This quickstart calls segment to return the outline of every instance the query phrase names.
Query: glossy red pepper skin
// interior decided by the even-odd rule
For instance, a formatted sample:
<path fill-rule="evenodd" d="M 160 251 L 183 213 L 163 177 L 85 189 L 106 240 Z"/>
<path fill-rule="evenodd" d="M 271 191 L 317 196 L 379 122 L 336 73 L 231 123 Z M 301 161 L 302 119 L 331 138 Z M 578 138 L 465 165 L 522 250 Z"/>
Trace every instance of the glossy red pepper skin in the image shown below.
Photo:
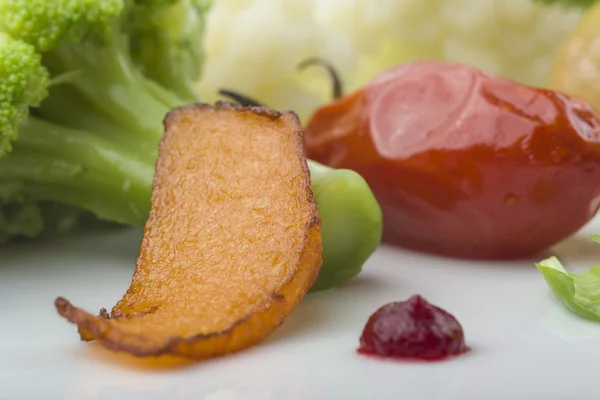
<path fill-rule="evenodd" d="M 362 175 L 369 184 L 380 204 L 384 215 L 384 242 L 431 253 L 470 259 L 508 259 L 534 256 L 576 232 L 595 215 L 600 205 L 600 118 L 587 103 L 556 92 L 524 86 L 465 65 L 433 61 L 417 61 L 386 71 L 361 90 L 317 109 L 306 127 L 305 144 L 308 157 L 332 167 L 353 169 Z"/>

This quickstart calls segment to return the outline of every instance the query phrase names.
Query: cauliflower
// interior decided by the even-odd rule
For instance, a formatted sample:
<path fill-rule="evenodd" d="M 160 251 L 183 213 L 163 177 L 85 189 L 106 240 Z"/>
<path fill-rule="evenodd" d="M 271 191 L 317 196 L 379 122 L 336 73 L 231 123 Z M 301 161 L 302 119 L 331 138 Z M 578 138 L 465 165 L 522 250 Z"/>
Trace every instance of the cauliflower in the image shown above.
<path fill-rule="evenodd" d="M 528 0 L 380 0 L 377 7 L 372 7 L 372 3 L 360 0 L 322 0 L 316 17 L 323 24 L 351 37 L 361 58 L 367 60 L 359 74 L 354 77 L 354 86 L 362 84 L 384 67 L 418 58 L 433 58 L 466 63 L 520 82 L 536 86 L 544 85 L 555 49 L 582 17 L 582 9 L 556 5 L 549 5 Z"/>
<path fill-rule="evenodd" d="M 306 59 L 315 56 L 324 56 L 344 71 L 353 70 L 355 61 L 355 51 L 348 37 L 342 33 L 337 33 L 325 26 L 319 24 L 315 18 L 318 0 L 220 0 L 215 2 L 207 17 L 205 39 L 206 62 L 204 67 L 203 78 L 198 88 L 203 97 L 214 101 L 218 96 L 218 90 L 222 88 L 234 90 L 255 98 L 261 102 L 280 109 L 292 109 L 302 116 L 306 116 L 319 102 L 326 100 L 326 93 L 319 97 L 318 90 L 309 90 L 303 83 L 301 78 L 324 72 L 311 70 L 300 72 L 296 66 Z M 322 84 L 328 85 L 324 78 Z"/>
<path fill-rule="evenodd" d="M 307 57 L 322 57 L 333 63 L 341 74 L 347 91 L 360 87 L 385 68 L 414 59 L 430 58 L 467 63 L 527 84 L 539 86 L 544 84 L 555 49 L 582 16 L 582 9 L 527 0 L 379 0 L 375 2 L 364 0 L 219 0 L 213 7 L 207 18 L 205 74 L 199 88 L 203 97 L 214 100 L 220 87 L 241 92 L 271 106 L 283 109 L 295 109 L 303 118 L 320 104 L 329 100 L 331 84 L 324 71 L 317 68 L 300 72 L 296 69 L 298 63 Z"/>

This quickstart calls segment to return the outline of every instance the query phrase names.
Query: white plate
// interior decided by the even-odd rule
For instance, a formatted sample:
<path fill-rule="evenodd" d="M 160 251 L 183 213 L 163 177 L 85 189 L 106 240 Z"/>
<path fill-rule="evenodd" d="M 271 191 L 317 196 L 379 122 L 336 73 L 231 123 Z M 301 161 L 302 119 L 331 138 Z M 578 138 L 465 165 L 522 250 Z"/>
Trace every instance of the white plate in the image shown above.
<path fill-rule="evenodd" d="M 58 316 L 53 305 L 54 298 L 60 295 L 91 311 L 114 305 L 129 285 L 141 235 L 137 230 L 119 230 L 80 237 L 63 238 L 36 244 L 23 244 L 0 248 L 0 399 L 77 399 L 146 400 L 159 399 L 251 400 L 320 399 L 589 399 L 600 397 L 597 380 L 600 349 L 600 325 L 582 320 L 569 313 L 553 297 L 532 261 L 489 263 L 452 260 L 383 247 L 369 261 L 360 276 L 337 290 L 309 295 L 281 328 L 262 345 L 227 358 L 170 369 L 143 366 L 128 357 L 115 355 L 96 346 L 79 342 L 76 328 Z M 416 363 L 384 362 L 359 356 L 355 352 L 361 331 L 369 315 L 384 303 L 405 299 L 417 293 L 452 312 L 463 325 L 471 353 L 445 362 L 420 364 Z M 586 270 L 600 259 L 600 246 L 588 242 L 589 233 L 600 233 L 600 223 L 598 219 L 578 234 L 555 248 L 555 252 L 570 270 Z"/>

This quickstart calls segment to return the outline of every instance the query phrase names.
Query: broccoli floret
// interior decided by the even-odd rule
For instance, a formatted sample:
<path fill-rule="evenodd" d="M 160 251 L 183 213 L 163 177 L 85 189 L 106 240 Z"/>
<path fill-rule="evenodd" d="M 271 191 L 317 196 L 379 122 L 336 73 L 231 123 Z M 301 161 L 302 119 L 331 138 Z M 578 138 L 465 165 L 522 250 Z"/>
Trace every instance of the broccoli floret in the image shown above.
<path fill-rule="evenodd" d="M 155 17 L 151 23 L 135 24 L 134 32 L 131 37 L 131 52 L 140 69 L 150 78 L 166 87 L 171 88 L 180 98 L 191 101 L 195 101 L 199 98 L 194 84 L 201 76 L 204 57 L 203 34 L 205 23 L 205 16 L 211 4 L 209 0 L 184 0 L 176 2 L 167 0 L 168 6 L 160 13 L 155 13 Z"/>
<path fill-rule="evenodd" d="M 201 9 L 188 8 L 187 0 L 0 0 L 0 242 L 19 237 L 34 237 L 48 230 L 54 231 L 72 226 L 75 221 L 88 220 L 89 214 L 103 220 L 130 225 L 142 226 L 148 217 L 152 182 L 158 147 L 163 131 L 162 121 L 169 110 L 191 101 L 200 101 L 197 94 L 179 89 L 193 87 L 193 74 L 183 74 L 169 81 L 143 67 L 154 60 L 135 56 L 130 46 L 151 36 L 152 30 L 161 28 L 159 22 L 181 3 L 194 14 Z M 178 59 L 165 41 L 157 57 L 172 57 L 162 65 L 176 64 Z M 188 42 L 201 45 L 194 36 Z M 193 34 L 202 35 L 199 27 Z"/>
<path fill-rule="evenodd" d="M 17 139 L 19 125 L 26 119 L 29 112 L 29 107 L 38 106 L 47 94 L 47 83 L 49 79 L 48 72 L 41 66 L 41 56 L 36 52 L 35 48 L 22 42 L 14 40 L 5 34 L 0 33 L 0 77 L 5 77 L 0 80 L 0 157 L 12 149 L 11 142 Z"/>
<path fill-rule="evenodd" d="M 18 39 L 22 40 L 33 45 L 41 52 L 51 51 L 64 40 L 79 42 L 86 39 L 90 36 L 107 34 L 113 27 L 113 22 L 121 17 L 125 5 L 123 0 L 84 1 L 80 0 L 1 0 L 0 5 L 1 25 L 3 31 Z"/>
<path fill-rule="evenodd" d="M 82 209 L 56 203 L 31 201 L 21 202 L 10 202 L 6 207 L 0 207 L 0 245 L 19 238 L 29 239 L 45 235 L 53 236 L 58 233 L 69 232 L 80 227 L 92 228 L 111 227 L 115 224 L 97 219 L 93 214 Z M 1 199 L 4 193 L 0 193 Z M 0 188 L 1 192 L 5 188 Z"/>
<path fill-rule="evenodd" d="M 99 112 L 105 117 L 116 122 L 141 139 L 158 141 L 161 131 L 160 122 L 169 109 L 182 103 L 177 96 L 145 77 L 135 65 L 129 55 L 129 37 L 126 32 L 130 11 L 126 9 L 124 0 L 89 1 L 81 0 L 31 0 L 26 2 L 2 0 L 0 4 L 0 20 L 4 21 L 4 31 L 15 37 L 33 45 L 44 55 L 44 64 L 54 77 L 67 76 L 62 84 L 71 86 L 92 104 L 95 112 Z M 43 104 L 40 111 L 43 116 L 52 120 L 52 113 L 46 113 Z M 63 102 L 62 96 L 52 95 L 52 102 Z M 150 18 L 149 10 L 143 14 Z M 157 7 L 157 13 L 164 7 Z"/>

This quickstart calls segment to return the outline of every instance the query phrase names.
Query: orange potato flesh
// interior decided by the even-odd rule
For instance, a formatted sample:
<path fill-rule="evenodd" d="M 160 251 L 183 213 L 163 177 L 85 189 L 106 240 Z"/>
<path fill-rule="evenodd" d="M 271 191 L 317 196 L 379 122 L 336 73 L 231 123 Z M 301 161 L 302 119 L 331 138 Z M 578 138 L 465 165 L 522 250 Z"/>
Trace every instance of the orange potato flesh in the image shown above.
<path fill-rule="evenodd" d="M 295 114 L 256 108 L 245 108 L 218 102 L 215 106 L 197 105 L 173 110 L 165 120 L 165 135 L 161 143 L 151 199 L 152 206 L 130 288 L 109 314 L 105 312 L 96 316 L 75 307 L 62 297 L 55 300 L 58 313 L 78 326 L 82 340 L 98 340 L 105 347 L 139 356 L 171 355 L 199 359 L 232 353 L 258 343 L 279 326 L 310 288 L 316 279 L 322 262 L 321 227 L 311 187 L 308 167 L 303 154 L 301 125 Z"/>

